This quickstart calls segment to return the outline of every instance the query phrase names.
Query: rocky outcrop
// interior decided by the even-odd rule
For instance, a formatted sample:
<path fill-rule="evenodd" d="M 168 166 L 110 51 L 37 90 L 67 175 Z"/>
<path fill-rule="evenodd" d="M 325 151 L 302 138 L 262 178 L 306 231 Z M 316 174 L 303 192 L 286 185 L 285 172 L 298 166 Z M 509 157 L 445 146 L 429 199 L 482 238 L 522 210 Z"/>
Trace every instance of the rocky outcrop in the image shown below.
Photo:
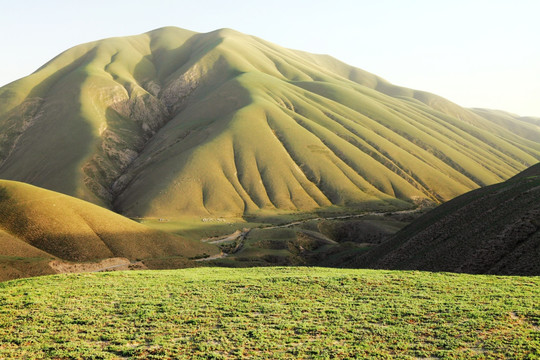
<path fill-rule="evenodd" d="M 8 158 L 11 153 L 16 146 L 22 134 L 36 123 L 40 119 L 43 114 L 41 107 L 44 102 L 42 98 L 36 97 L 32 97 L 26 99 L 23 103 L 11 110 L 6 116 L 6 120 L 1 125 L 0 130 L 0 167 L 4 160 Z"/>

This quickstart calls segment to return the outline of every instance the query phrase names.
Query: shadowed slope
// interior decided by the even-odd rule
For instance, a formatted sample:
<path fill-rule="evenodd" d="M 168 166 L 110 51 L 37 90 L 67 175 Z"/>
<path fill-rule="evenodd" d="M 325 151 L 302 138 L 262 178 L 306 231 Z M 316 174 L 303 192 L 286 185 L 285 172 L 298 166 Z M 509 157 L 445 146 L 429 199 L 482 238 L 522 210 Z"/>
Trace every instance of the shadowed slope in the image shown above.
<path fill-rule="evenodd" d="M 438 207 L 415 221 L 392 237 L 388 242 L 355 260 L 353 265 L 394 269 L 415 269 L 420 270 L 522 275 L 540 275 L 540 205 L 537 201 L 540 197 L 540 165 L 535 165 L 505 182 L 469 192 Z"/>
<path fill-rule="evenodd" d="M 124 257 L 131 260 L 178 256 L 185 258 L 217 253 L 217 249 L 210 245 L 184 239 L 178 236 L 150 229 L 140 224 L 100 207 L 69 196 L 17 182 L 1 180 L 0 185 L 0 259 L 25 258 L 51 259 L 56 258 L 72 261 L 89 261 L 114 257 Z"/>
<path fill-rule="evenodd" d="M 200 34 L 176 28 L 163 28 L 138 36 L 108 39 L 78 46 L 63 53 L 30 76 L 0 89 L 0 177 L 29 182 L 107 206 L 129 216 L 154 216 L 205 215 L 238 216 L 260 212 L 308 211 L 333 205 L 357 209 L 390 210 L 410 207 L 417 200 L 445 201 L 474 188 L 504 180 L 540 159 L 540 144 L 512 130 L 512 120 L 499 124 L 434 95 L 395 86 L 380 78 L 327 56 L 285 49 L 257 38 L 226 29 Z M 55 104 L 62 107 L 61 117 L 54 110 Z"/>

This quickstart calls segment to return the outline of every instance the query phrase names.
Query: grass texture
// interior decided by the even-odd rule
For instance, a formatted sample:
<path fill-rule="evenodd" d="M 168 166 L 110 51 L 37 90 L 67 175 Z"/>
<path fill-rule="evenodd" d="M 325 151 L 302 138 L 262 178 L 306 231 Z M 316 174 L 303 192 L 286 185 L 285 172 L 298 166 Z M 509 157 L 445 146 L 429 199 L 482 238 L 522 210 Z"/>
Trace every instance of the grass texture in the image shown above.
<path fill-rule="evenodd" d="M 436 273 L 312 268 L 274 268 L 242 269 L 199 268 L 179 270 L 58 275 L 0 283 L 0 358 L 168 359 L 267 359 L 349 359 L 353 358 L 438 359 L 484 359 L 507 358 L 534 359 L 539 357 L 540 281 L 539 277 L 508 277 Z"/>

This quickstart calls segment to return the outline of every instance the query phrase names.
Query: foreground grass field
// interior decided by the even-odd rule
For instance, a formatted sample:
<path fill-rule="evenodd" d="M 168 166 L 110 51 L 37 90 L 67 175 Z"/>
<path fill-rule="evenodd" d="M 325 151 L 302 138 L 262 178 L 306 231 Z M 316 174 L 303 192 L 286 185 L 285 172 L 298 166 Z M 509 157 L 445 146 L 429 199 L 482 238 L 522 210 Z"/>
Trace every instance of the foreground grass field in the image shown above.
<path fill-rule="evenodd" d="M 157 359 L 180 358 L 218 359 L 232 358 L 323 359 L 348 358 L 446 358 L 451 359 L 540 358 L 540 278 L 458 275 L 454 274 L 313 268 L 264 268 L 240 269 L 200 268 L 170 271 L 120 272 L 51 276 L 0 283 L 0 358 L 110 359 L 123 358 Z"/>

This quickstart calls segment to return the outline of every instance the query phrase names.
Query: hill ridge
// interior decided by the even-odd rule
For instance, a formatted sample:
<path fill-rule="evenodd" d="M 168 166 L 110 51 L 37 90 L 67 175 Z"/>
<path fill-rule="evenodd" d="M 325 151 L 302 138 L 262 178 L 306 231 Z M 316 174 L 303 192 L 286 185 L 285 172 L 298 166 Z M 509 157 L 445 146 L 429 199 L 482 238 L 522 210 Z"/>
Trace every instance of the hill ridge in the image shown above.
<path fill-rule="evenodd" d="M 170 249 L 172 254 L 183 248 L 186 256 L 192 256 L 198 251 L 195 246 L 199 242 L 188 241 L 178 236 L 150 229 L 142 225 L 103 208 L 63 194 L 57 193 L 30 185 L 14 181 L 0 180 L 0 211 L 2 215 L 0 222 L 0 230 L 3 235 L 12 237 L 17 241 L 22 241 L 40 251 L 65 260 L 86 261 L 116 256 L 123 256 L 134 260 L 137 252 L 137 247 L 146 248 L 147 253 L 150 247 L 156 246 L 148 253 L 159 253 Z M 212 247 L 200 243 L 200 248 L 210 251 Z M 84 238 L 79 247 L 83 252 L 77 251 L 78 238 Z M 65 248 L 63 242 L 69 242 L 72 246 Z M 125 234 L 132 236 L 132 240 L 126 239 Z M 97 248 L 101 251 L 90 251 Z M 121 243 L 127 241 L 127 246 Z M 176 243 L 178 249 L 173 249 Z M 144 236 L 150 237 L 145 241 Z M 158 244 L 163 245 L 163 250 Z"/>
<path fill-rule="evenodd" d="M 469 111 L 433 94 L 398 87 L 381 78 L 327 56 L 288 49 L 227 28 L 200 34 L 170 26 L 135 36 L 106 39 L 77 46 L 62 53 L 29 76 L 0 89 L 0 177 L 27 182 L 82 198 L 130 216 L 224 215 L 235 216 L 264 212 L 303 212 L 333 206 L 363 210 L 405 209 L 423 198 L 436 202 L 443 202 L 469 190 L 506 179 L 540 159 L 540 144 L 530 139 L 540 138 L 540 130 L 528 125 L 525 138 L 521 120 Z"/>
<path fill-rule="evenodd" d="M 540 164 L 536 164 L 506 181 L 469 192 L 445 203 L 424 215 L 394 235 L 389 240 L 373 250 L 361 255 L 350 261 L 349 266 L 369 267 L 393 269 L 410 269 L 430 271 L 443 271 L 508 275 L 540 275 L 539 253 L 540 233 L 538 225 L 540 210 L 536 200 L 540 189 Z"/>
<path fill-rule="evenodd" d="M 57 260 L 68 268 L 67 263 L 82 263 L 81 268 L 88 262 L 94 262 L 106 259 L 123 258 L 127 263 L 137 261 L 150 262 L 167 267 L 180 267 L 190 265 L 189 259 L 219 253 L 218 249 L 211 245 L 152 229 L 101 207 L 64 194 L 57 193 L 20 182 L 0 180 L 0 279 L 23 276 L 32 276 L 51 273 L 50 261 Z"/>

